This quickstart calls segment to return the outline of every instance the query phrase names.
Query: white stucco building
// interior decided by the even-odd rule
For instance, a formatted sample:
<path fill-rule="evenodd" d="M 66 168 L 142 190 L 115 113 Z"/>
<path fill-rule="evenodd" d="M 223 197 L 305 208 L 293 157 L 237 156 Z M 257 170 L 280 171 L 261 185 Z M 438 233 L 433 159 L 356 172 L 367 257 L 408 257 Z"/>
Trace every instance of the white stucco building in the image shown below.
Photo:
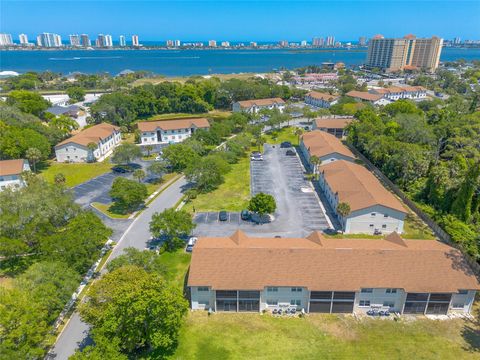
<path fill-rule="evenodd" d="M 56 160 L 59 162 L 86 162 L 101 161 L 110 155 L 111 155 L 115 147 L 119 145 L 121 141 L 121 134 L 119 128 L 113 125 L 105 123 L 101 123 L 85 129 L 71 137 L 59 143 L 55 147 Z M 93 150 L 89 149 L 89 144 L 94 143 L 97 147 Z"/>
<path fill-rule="evenodd" d="M 272 110 L 276 109 L 283 113 L 286 104 L 284 100 L 280 98 L 268 98 L 266 99 L 259 99 L 240 101 L 233 103 L 233 112 L 244 112 L 256 114 L 263 109 L 267 109 Z"/>
<path fill-rule="evenodd" d="M 142 121 L 137 123 L 140 134 L 141 132 L 140 141 L 141 146 L 151 145 L 158 149 L 169 144 L 179 143 L 190 137 L 194 132 L 200 129 L 208 129 L 210 126 L 209 121 L 205 118 L 190 118 L 186 119 L 165 120 L 155 121 Z"/>
<path fill-rule="evenodd" d="M 8 188 L 14 188 L 12 189 L 23 187 L 25 184 L 21 177 L 21 174 L 26 171 L 30 171 L 30 167 L 28 161 L 23 159 L 16 159 L 12 160 L 0 160 L 0 192 Z"/>
<path fill-rule="evenodd" d="M 321 108 L 328 108 L 333 105 L 337 103 L 340 97 L 341 96 L 335 95 L 333 95 L 316 91 L 312 91 L 306 94 L 304 101 L 306 104 Z"/>
<path fill-rule="evenodd" d="M 369 90 L 370 93 L 375 94 L 382 95 L 386 99 L 393 101 L 396 101 L 402 99 L 419 100 L 423 100 L 427 98 L 427 89 L 421 86 L 399 86 L 393 86 L 386 88 L 376 88 Z"/>
<path fill-rule="evenodd" d="M 365 313 L 369 310 L 386 310 L 400 314 L 441 315 L 458 313 L 467 315 L 471 311 L 476 291 L 480 289 L 480 284 L 460 250 L 434 240 L 404 240 L 395 232 L 382 239 L 339 239 L 325 238 L 320 232 L 314 232 L 306 238 L 252 238 L 239 230 L 230 237 L 209 238 L 199 238 L 193 250 L 187 283 L 192 310 L 211 310 L 219 312 L 256 312 L 292 308 L 311 313 Z"/>
<path fill-rule="evenodd" d="M 339 160 L 319 167 L 319 183 L 331 207 L 336 213 L 345 233 L 360 233 L 368 234 L 381 233 L 386 234 L 394 232 L 403 233 L 404 221 L 407 211 L 397 198 L 385 188 L 375 176 L 363 166 L 349 161 Z M 350 212 L 347 216 L 343 217 L 335 210 L 340 203 L 349 204 Z"/>
<path fill-rule="evenodd" d="M 375 94 L 368 92 L 352 90 L 345 94 L 347 97 L 351 97 L 352 98 L 358 102 L 363 102 L 370 103 L 374 105 L 382 106 L 390 104 L 392 101 L 384 97 L 383 94 Z"/>

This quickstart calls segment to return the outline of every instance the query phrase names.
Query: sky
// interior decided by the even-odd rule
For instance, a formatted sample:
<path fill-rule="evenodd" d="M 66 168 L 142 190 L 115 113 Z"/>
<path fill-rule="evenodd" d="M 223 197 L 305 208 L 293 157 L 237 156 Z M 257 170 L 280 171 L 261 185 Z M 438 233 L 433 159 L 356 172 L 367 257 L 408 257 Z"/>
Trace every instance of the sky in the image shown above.
<path fill-rule="evenodd" d="M 104 0 L 90 1 L 72 0 L 44 1 L 0 0 L 0 32 L 11 33 L 16 40 L 21 32 L 29 35 L 29 40 L 33 42 L 37 33 L 48 32 L 58 33 L 65 39 L 69 34 L 86 33 L 93 39 L 98 33 L 111 34 L 115 40 L 122 34 L 129 36 L 137 33 L 141 41 L 176 39 L 184 41 L 205 41 L 210 39 L 236 41 L 276 41 L 284 39 L 290 41 L 310 40 L 315 36 L 324 37 L 330 35 L 341 41 L 356 40 L 361 36 L 371 37 L 379 33 L 389 37 L 400 37 L 411 33 L 423 38 L 435 35 L 448 39 L 459 36 L 463 39 L 480 39 L 480 1 L 436 1 L 432 0 L 402 1 L 385 0 L 371 1 L 298 1 L 294 0 L 274 1 L 139 1 Z"/>

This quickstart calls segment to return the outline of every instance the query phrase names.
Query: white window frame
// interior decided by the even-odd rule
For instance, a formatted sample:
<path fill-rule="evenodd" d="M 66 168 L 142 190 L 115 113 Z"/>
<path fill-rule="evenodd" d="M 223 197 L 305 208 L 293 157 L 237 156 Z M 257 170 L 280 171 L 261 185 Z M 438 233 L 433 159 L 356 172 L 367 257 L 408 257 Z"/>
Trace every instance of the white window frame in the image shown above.
<path fill-rule="evenodd" d="M 371 305 L 371 301 L 369 300 L 360 300 L 359 303 L 359 307 L 370 307 Z"/>
<path fill-rule="evenodd" d="M 373 293 L 373 288 L 362 288 L 361 291 L 361 293 Z"/>

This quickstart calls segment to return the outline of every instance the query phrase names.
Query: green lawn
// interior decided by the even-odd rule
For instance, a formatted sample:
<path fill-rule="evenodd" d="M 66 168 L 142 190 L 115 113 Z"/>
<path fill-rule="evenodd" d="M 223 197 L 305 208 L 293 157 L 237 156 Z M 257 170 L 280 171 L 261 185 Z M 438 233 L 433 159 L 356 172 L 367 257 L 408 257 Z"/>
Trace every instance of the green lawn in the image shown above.
<path fill-rule="evenodd" d="M 66 177 L 66 184 L 68 187 L 72 187 L 108 172 L 111 171 L 112 165 L 107 158 L 105 161 L 93 163 L 59 163 L 52 161 L 47 162 L 40 170 L 40 175 L 43 177 L 49 182 L 53 183 L 56 174 L 61 173 Z"/>
<path fill-rule="evenodd" d="M 195 114 L 187 113 L 172 113 L 155 115 L 150 117 L 146 119 L 139 119 L 139 121 L 148 121 L 169 120 L 174 119 L 191 118 L 195 118 L 206 117 L 214 119 L 220 119 L 225 118 L 231 115 L 231 112 L 229 111 L 214 110 L 207 113 L 199 113 Z"/>
<path fill-rule="evenodd" d="M 284 127 L 283 129 L 271 131 L 265 134 L 264 136 L 266 140 L 267 143 L 272 144 L 279 144 L 282 142 L 287 141 L 291 142 L 294 146 L 298 145 L 298 135 L 295 134 L 296 127 Z"/>
<path fill-rule="evenodd" d="M 183 289 L 185 279 L 188 269 L 190 262 L 191 254 L 185 252 L 183 248 L 173 253 L 169 252 L 165 252 L 160 255 L 162 261 L 167 269 L 167 273 L 165 274 L 165 278 L 170 281 L 174 284 Z"/>
<path fill-rule="evenodd" d="M 398 322 L 386 320 L 370 319 L 357 320 L 351 316 L 312 314 L 304 318 L 275 318 L 269 315 L 251 314 L 218 313 L 210 316 L 205 312 L 190 312 L 184 325 L 180 332 L 179 345 L 171 359 L 223 360 L 230 359 L 347 359 L 389 359 L 453 359 L 478 359 L 480 355 L 479 351 L 480 331 L 478 324 L 462 320 L 436 321 L 421 319 L 414 321 L 402 320 Z M 468 334 L 471 343 L 466 341 L 462 333 Z"/>
<path fill-rule="evenodd" d="M 185 205 L 184 209 L 190 212 L 193 212 L 193 206 L 197 212 L 226 210 L 229 211 L 240 211 L 247 207 L 250 196 L 250 160 L 248 156 L 241 159 L 237 164 L 233 164 L 230 172 L 225 175 L 225 182 L 219 186 L 216 190 L 206 194 L 199 194 L 196 199 Z"/>
<path fill-rule="evenodd" d="M 413 215 L 409 213 L 406 217 L 404 223 L 404 233 L 401 235 L 406 239 L 436 239 L 431 229 L 425 224 L 418 217 Z"/>

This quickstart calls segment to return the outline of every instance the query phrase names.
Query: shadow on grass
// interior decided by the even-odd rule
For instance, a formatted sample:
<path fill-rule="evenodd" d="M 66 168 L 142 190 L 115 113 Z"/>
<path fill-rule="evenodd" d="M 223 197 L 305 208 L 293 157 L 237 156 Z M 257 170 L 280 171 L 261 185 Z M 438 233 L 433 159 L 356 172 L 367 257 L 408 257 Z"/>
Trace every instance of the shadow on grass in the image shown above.
<path fill-rule="evenodd" d="M 467 344 L 464 350 L 471 352 L 480 353 L 480 306 L 477 305 L 472 312 L 474 319 L 472 320 L 467 320 L 461 332 L 462 336 Z M 480 296 L 477 295 L 476 302 L 480 301 Z"/>

